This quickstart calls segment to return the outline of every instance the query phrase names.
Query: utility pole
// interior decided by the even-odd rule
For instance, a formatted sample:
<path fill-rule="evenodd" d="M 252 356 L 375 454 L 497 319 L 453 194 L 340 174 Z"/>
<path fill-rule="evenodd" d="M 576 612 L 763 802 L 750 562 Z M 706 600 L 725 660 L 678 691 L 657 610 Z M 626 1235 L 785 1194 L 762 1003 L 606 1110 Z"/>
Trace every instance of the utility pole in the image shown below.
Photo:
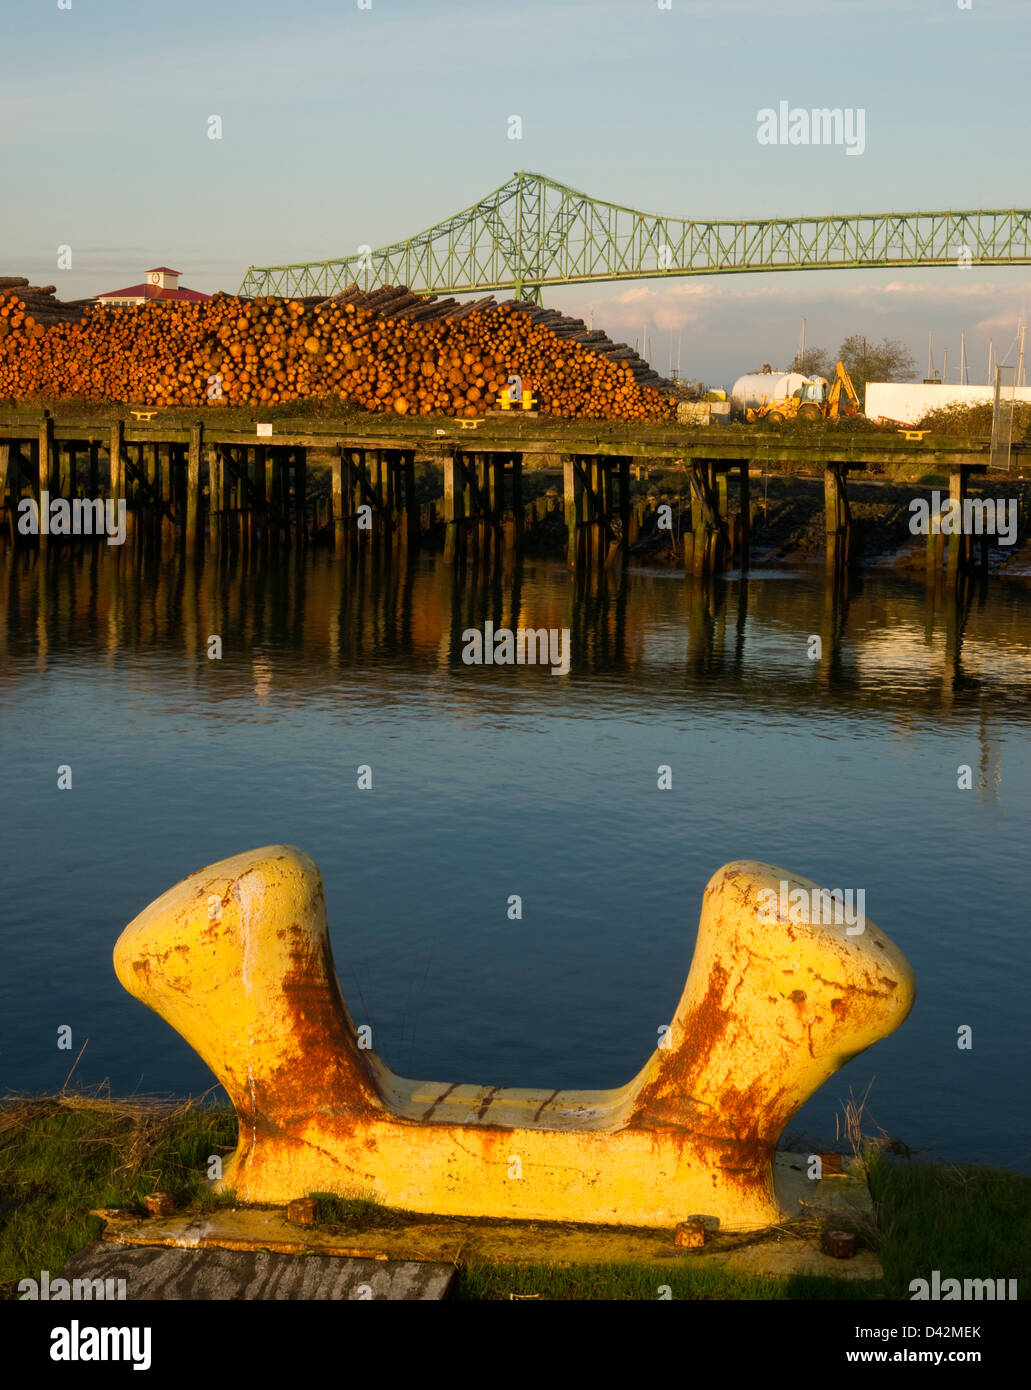
<path fill-rule="evenodd" d="M 965 332 L 961 332 L 961 353 L 960 376 L 960 384 L 967 384 L 967 369 L 965 347 Z"/>
<path fill-rule="evenodd" d="M 1020 342 L 1017 371 L 1017 387 L 1023 386 L 1024 359 L 1025 353 L 1026 326 L 1022 321 L 1020 329 Z"/>

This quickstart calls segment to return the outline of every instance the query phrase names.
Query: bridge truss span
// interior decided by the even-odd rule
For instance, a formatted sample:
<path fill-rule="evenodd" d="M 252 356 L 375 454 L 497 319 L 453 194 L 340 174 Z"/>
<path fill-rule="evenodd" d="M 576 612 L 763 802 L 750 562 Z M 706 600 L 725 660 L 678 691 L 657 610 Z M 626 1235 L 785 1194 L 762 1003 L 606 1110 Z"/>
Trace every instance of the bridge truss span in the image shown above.
<path fill-rule="evenodd" d="M 521 172 L 477 203 L 406 240 L 329 261 L 249 267 L 240 288 L 241 296 L 328 297 L 355 283 L 364 291 L 401 283 L 416 292 L 452 294 L 506 292 L 538 302 L 544 286 L 695 275 L 794 270 L 1031 264 L 1031 209 L 862 214 L 730 221 L 696 220 L 656 215 L 598 200 L 537 173 Z"/>

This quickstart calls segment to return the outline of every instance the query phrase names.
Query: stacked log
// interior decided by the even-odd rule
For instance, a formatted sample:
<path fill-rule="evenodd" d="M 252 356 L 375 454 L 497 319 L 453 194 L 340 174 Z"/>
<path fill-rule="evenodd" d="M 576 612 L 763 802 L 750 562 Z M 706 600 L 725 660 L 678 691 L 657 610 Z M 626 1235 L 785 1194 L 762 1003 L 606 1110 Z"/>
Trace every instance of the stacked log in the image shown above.
<path fill-rule="evenodd" d="M 0 302 L 5 296 L 5 292 L 16 291 L 22 314 L 32 321 L 27 330 L 31 336 L 39 337 L 48 325 L 56 323 L 74 323 L 80 320 L 84 311 L 84 306 L 63 303 L 55 298 L 56 286 L 32 286 L 25 277 L 0 277 Z M 40 332 L 31 332 L 38 325 L 42 326 Z M 1 324 L 7 319 L 0 319 Z"/>
<path fill-rule="evenodd" d="M 81 399 L 163 406 L 205 404 L 213 400 L 252 406 L 336 396 L 372 411 L 473 416 L 493 407 L 513 375 L 534 393 L 539 410 L 566 418 L 669 419 L 671 402 L 655 387 L 666 384 L 630 350 L 586 329 L 581 321 L 512 301 L 499 305 L 489 298 L 466 304 L 413 294 L 404 285 L 363 293 L 354 286 L 328 300 L 241 299 L 223 294 L 202 302 L 156 301 L 137 307 L 62 305 L 51 298 L 54 288 L 0 283 L 0 397 Z"/>
<path fill-rule="evenodd" d="M 472 314 L 499 307 L 526 315 L 534 323 L 545 327 L 558 338 L 589 347 L 594 354 L 613 362 L 626 362 L 636 382 L 663 391 L 670 389 L 672 383 L 650 368 L 649 364 L 625 343 L 615 343 L 602 331 L 588 329 L 584 321 L 522 301 L 510 300 L 498 306 L 492 296 L 462 305 L 453 299 L 437 300 L 435 296 L 420 296 L 409 293 L 406 287 L 385 287 L 377 291 L 363 292 L 352 284 L 342 293 L 322 302 L 326 304 L 347 303 L 370 310 L 378 317 L 410 317 L 420 320 L 446 319 L 452 322 Z"/>

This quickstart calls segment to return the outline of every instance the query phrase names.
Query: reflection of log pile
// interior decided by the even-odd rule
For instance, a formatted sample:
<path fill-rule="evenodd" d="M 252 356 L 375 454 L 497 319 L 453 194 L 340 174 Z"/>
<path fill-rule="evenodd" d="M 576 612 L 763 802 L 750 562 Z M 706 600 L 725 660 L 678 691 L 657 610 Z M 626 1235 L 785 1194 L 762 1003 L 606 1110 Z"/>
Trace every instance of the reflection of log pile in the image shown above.
<path fill-rule="evenodd" d="M 336 396 L 368 409 L 406 414 L 475 415 L 495 405 L 510 376 L 518 376 L 535 394 L 541 411 L 568 418 L 663 419 L 671 414 L 670 402 L 655 388 L 667 385 L 632 350 L 566 316 L 512 300 L 498 306 L 491 297 L 464 304 L 389 286 L 366 294 L 354 286 L 329 300 L 240 299 L 222 294 L 201 303 L 158 302 L 136 307 L 65 305 L 53 298 L 53 288 L 0 279 L 0 397 L 58 397 L 138 402 L 159 406 L 204 404 L 212 395 L 232 404 L 267 404 Z"/>

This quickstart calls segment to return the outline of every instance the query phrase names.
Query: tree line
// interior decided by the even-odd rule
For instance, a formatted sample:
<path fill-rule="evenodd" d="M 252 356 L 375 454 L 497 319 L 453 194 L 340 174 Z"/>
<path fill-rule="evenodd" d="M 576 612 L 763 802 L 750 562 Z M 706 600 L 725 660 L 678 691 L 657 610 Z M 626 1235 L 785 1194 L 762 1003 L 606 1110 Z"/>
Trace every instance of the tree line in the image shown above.
<path fill-rule="evenodd" d="M 848 372 L 861 399 L 866 385 L 870 381 L 882 382 L 912 380 L 916 374 L 916 364 L 912 355 L 901 341 L 885 337 L 879 344 L 868 340 L 862 335 L 854 334 L 844 338 L 835 357 L 822 348 L 809 348 L 802 354 L 796 353 L 789 370 L 808 376 L 821 376 L 831 381 L 835 373 L 836 362 L 840 360 Z"/>

